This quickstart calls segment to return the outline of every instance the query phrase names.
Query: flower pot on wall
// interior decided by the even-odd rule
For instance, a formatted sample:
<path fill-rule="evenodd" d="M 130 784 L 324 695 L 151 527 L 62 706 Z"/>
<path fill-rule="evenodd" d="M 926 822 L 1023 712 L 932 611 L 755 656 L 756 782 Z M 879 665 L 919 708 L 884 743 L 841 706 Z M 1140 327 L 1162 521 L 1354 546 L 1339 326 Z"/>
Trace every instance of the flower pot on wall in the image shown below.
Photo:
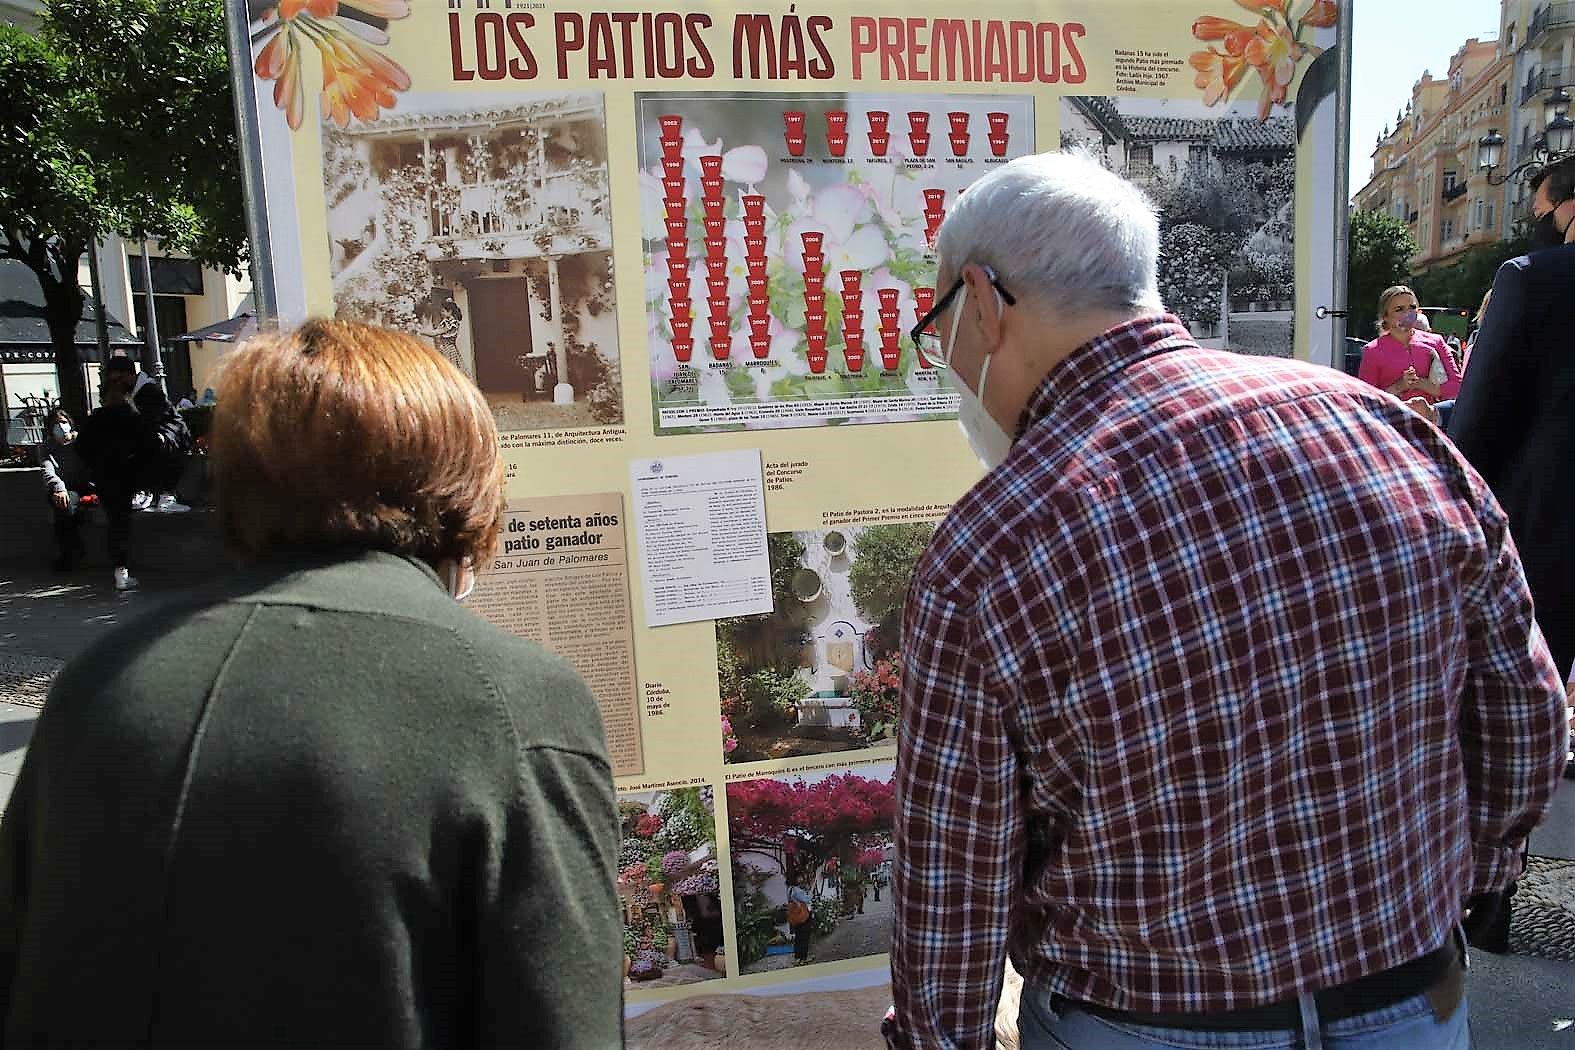
<path fill-rule="evenodd" d="M 823 546 L 827 553 L 833 557 L 838 557 L 846 552 L 847 543 L 845 535 L 839 531 L 834 530 L 828 532 L 823 539 Z"/>
<path fill-rule="evenodd" d="M 820 575 L 812 569 L 800 568 L 793 576 L 791 588 L 795 598 L 804 603 L 808 603 L 817 599 L 822 594 L 823 584 Z"/>

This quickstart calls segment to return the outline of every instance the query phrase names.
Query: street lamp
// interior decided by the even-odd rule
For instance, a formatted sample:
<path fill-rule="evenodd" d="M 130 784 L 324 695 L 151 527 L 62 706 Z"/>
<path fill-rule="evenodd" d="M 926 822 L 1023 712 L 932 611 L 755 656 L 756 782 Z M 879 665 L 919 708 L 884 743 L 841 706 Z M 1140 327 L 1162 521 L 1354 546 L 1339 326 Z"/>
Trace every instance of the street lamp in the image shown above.
<path fill-rule="evenodd" d="M 1550 126 L 1558 119 L 1567 116 L 1572 101 L 1571 97 L 1561 85 L 1547 99 L 1544 104 L 1544 126 Z"/>
<path fill-rule="evenodd" d="M 1548 124 L 1545 134 L 1546 150 L 1551 155 L 1560 155 L 1568 153 L 1575 139 L 1575 121 L 1561 114 Z"/>
<path fill-rule="evenodd" d="M 1499 166 L 1505 141 L 1495 128 L 1489 130 L 1488 134 L 1479 140 L 1479 166 L 1488 176 L 1490 183 L 1493 181 L 1491 173 L 1493 168 Z"/>
<path fill-rule="evenodd" d="M 1571 120 L 1569 113 L 1575 101 L 1563 86 L 1557 86 L 1544 102 L 1544 132 L 1534 141 L 1531 156 L 1501 176 L 1493 172 L 1502 164 L 1505 141 L 1495 128 L 1478 141 L 1479 151 L 1478 167 L 1484 174 L 1489 185 L 1498 186 L 1517 178 L 1528 182 L 1544 167 L 1569 155 L 1575 146 L 1575 120 Z"/>

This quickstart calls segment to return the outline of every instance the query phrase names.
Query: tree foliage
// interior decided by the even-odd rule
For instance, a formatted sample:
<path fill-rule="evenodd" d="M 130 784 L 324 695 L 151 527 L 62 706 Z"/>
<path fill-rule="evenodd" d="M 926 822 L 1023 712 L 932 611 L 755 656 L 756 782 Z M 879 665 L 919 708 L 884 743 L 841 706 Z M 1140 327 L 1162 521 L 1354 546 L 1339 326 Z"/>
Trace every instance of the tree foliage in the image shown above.
<path fill-rule="evenodd" d="M 853 600 L 861 615 L 872 624 L 883 624 L 900 615 L 915 566 L 934 532 L 933 523 L 909 523 L 872 526 L 863 530 L 853 543 L 854 558 L 849 577 Z"/>
<path fill-rule="evenodd" d="M 799 872 L 814 870 L 832 858 L 852 864 L 859 851 L 889 842 L 895 815 L 894 778 L 883 781 L 847 774 L 836 774 L 811 784 L 768 779 L 730 783 L 726 787 L 730 831 L 735 849 L 741 844 L 754 843 L 782 847 L 791 859 L 790 880 Z"/>
<path fill-rule="evenodd" d="M 1196 223 L 1188 222 L 1164 228 L 1160 248 L 1159 272 L 1161 297 L 1169 310 L 1182 318 L 1211 325 L 1219 322 L 1221 315 L 1222 282 L 1233 248 L 1227 234 Z"/>
<path fill-rule="evenodd" d="M 42 287 L 64 402 L 78 413 L 85 408 L 86 390 L 75 355 L 75 335 L 85 302 L 76 277 L 83 253 L 101 236 L 149 237 L 207 264 L 237 271 L 244 255 L 245 231 L 237 145 L 228 75 L 222 0 L 48 0 L 36 37 L 14 26 L 0 26 L 0 170 L 0 257 L 19 260 L 31 269 Z"/>
<path fill-rule="evenodd" d="M 1359 210 L 1351 214 L 1348 238 L 1347 328 L 1350 335 L 1366 339 L 1373 335 L 1373 320 L 1377 317 L 1379 296 L 1385 288 L 1407 282 L 1411 258 L 1419 249 L 1409 227 L 1403 220 L 1383 212 Z"/>
<path fill-rule="evenodd" d="M 1412 283 L 1423 305 L 1463 308 L 1475 311 L 1483 295 L 1491 286 L 1498 269 L 1503 262 L 1529 251 L 1529 242 L 1521 235 L 1510 240 L 1473 246 L 1467 249 L 1455 263 L 1416 276 Z"/>

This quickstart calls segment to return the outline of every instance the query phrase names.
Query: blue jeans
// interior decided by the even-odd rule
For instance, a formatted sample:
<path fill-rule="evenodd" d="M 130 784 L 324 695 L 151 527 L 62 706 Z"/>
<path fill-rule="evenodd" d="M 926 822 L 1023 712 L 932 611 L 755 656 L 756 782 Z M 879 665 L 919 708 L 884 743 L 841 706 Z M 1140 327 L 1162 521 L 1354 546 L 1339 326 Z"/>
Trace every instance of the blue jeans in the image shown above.
<path fill-rule="evenodd" d="M 1047 995 L 1025 987 L 1019 1019 L 1021 1050 L 1290 1050 L 1299 1050 L 1306 1045 L 1298 1031 L 1198 1031 L 1133 1025 L 1100 1018 L 1066 1005 L 1059 1016 L 1050 1009 Z M 1321 1026 L 1323 1050 L 1470 1050 L 1467 1006 L 1464 998 L 1446 1023 L 1437 1023 L 1427 998 L 1420 995 L 1378 1010 Z"/>

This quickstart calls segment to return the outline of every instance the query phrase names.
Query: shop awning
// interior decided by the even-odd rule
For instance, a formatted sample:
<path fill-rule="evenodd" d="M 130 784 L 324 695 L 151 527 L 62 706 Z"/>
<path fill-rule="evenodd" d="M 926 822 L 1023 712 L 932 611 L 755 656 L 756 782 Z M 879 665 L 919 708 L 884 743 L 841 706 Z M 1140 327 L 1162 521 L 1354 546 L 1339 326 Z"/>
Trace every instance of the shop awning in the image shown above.
<path fill-rule="evenodd" d="M 207 341 L 227 343 L 238 343 L 246 341 L 256 335 L 258 330 L 256 319 L 250 312 L 242 312 L 231 318 L 178 335 L 169 340 L 173 343 Z"/>
<path fill-rule="evenodd" d="M 52 344 L 46 318 L 43 292 L 34 273 L 19 260 L 0 260 L 0 364 L 45 363 L 53 360 Z M 88 296 L 76 332 L 76 343 L 79 361 L 98 361 L 95 304 Z M 106 315 L 110 348 L 125 348 L 134 352 L 143 344 L 130 334 L 119 320 Z"/>

